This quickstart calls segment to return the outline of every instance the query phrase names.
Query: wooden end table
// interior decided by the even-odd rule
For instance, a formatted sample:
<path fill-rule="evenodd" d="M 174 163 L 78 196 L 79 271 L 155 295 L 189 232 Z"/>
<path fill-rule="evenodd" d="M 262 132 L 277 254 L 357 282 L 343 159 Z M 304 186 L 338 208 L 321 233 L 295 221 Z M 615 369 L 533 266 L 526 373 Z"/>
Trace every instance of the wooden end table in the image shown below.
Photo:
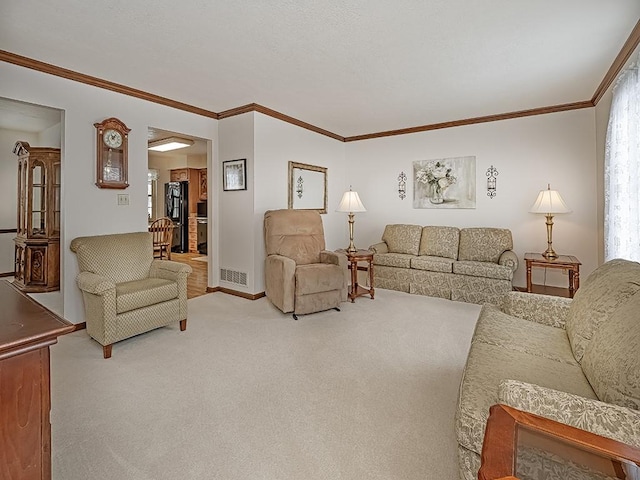
<path fill-rule="evenodd" d="M 583 478 L 583 476 L 570 476 L 567 472 L 598 472 L 593 478 L 635 478 L 627 475 L 640 472 L 640 449 L 622 443 L 605 437 L 501 404 L 492 405 L 486 428 L 481 457 L 481 467 L 478 473 L 478 480 L 518 479 L 523 477 L 544 479 Z"/>
<path fill-rule="evenodd" d="M 374 299 L 374 281 L 373 260 L 374 252 L 367 250 L 359 250 L 353 253 L 348 252 L 343 249 L 337 251 L 344 254 L 345 254 L 349 263 L 348 267 L 351 272 L 351 284 L 348 291 L 348 297 L 351 301 L 353 303 L 357 297 L 364 295 L 370 295 L 371 299 Z M 358 284 L 358 270 L 364 271 L 368 271 L 369 277 L 369 289 Z M 366 266 L 359 266 L 358 262 L 367 262 Z"/>
<path fill-rule="evenodd" d="M 527 293 L 533 292 L 533 286 L 531 278 L 531 271 L 533 267 L 546 268 L 552 268 L 561 269 L 568 272 L 569 280 L 569 294 L 572 299 L 579 286 L 579 270 L 581 263 L 575 256 L 565 255 L 559 255 L 557 258 L 549 259 L 538 253 L 526 253 L 524 257 L 526 264 Z"/>

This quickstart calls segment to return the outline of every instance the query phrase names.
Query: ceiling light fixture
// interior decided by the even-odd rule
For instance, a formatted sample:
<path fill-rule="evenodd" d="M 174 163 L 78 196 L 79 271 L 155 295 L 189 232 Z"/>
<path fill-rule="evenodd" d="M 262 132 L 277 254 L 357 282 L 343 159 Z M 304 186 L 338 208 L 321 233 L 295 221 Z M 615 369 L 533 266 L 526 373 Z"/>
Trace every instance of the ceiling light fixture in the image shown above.
<path fill-rule="evenodd" d="M 170 137 L 164 139 L 152 141 L 148 142 L 148 150 L 163 152 L 188 147 L 193 145 L 195 141 L 176 137 Z"/>

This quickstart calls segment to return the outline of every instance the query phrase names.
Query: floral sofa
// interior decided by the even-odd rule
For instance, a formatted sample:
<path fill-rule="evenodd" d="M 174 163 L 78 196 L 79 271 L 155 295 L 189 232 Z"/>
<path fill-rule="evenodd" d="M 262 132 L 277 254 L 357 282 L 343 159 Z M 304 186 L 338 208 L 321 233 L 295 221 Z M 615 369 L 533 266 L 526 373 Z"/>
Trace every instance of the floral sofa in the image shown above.
<path fill-rule="evenodd" d="M 477 478 L 486 423 L 491 405 L 501 403 L 629 444 L 640 448 L 640 263 L 617 259 L 603 264 L 591 274 L 572 299 L 516 292 L 505 294 L 501 307 L 484 304 L 477 322 L 461 383 L 456 415 L 456 432 L 458 447 L 460 479 L 471 480 Z M 588 478 L 562 475 L 557 478 Z"/>
<path fill-rule="evenodd" d="M 511 291 L 513 274 L 518 265 L 518 259 L 513 250 L 511 230 L 496 228 L 459 228 L 446 226 L 424 226 L 405 224 L 390 224 L 385 227 L 381 242 L 369 247 L 374 253 L 374 281 L 376 287 L 473 303 L 498 302 L 504 293 Z"/>

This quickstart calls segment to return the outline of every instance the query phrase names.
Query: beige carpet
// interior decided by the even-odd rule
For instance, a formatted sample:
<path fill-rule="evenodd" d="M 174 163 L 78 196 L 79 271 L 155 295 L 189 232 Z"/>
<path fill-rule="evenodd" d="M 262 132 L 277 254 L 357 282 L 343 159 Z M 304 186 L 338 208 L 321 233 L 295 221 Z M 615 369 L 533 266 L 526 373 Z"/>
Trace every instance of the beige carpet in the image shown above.
<path fill-rule="evenodd" d="M 301 317 L 297 322 L 275 309 L 265 298 L 251 301 L 217 292 L 189 300 L 188 331 L 181 333 L 175 325 L 115 344 L 111 360 L 103 360 L 101 347 L 82 330 L 66 336 L 52 347 L 52 432 L 53 480 L 175 480 L 179 479 L 262 480 L 414 480 L 458 478 L 453 418 L 460 379 L 479 306 L 384 290 L 378 290 L 374 301 L 364 297 L 343 305 L 342 312 L 330 311 Z"/>

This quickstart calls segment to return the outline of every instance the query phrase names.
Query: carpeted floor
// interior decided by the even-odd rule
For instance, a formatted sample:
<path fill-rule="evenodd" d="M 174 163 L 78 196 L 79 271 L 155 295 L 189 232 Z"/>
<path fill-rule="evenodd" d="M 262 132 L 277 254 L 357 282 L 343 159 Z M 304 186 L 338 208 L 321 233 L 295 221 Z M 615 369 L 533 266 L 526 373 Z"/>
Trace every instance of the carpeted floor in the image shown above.
<path fill-rule="evenodd" d="M 82 330 L 66 336 L 52 347 L 52 438 L 53 480 L 174 480 L 178 479 L 261 480 L 395 480 L 457 479 L 457 465 L 453 419 L 459 382 L 480 306 L 384 290 L 376 290 L 376 299 L 360 298 L 353 304 L 344 302 L 342 312 L 330 311 L 301 317 L 297 322 L 275 309 L 266 298 L 250 301 L 221 293 L 213 293 L 189 300 L 188 331 L 180 333 L 176 324 L 115 344 L 111 360 L 103 360 L 101 347 Z"/>

